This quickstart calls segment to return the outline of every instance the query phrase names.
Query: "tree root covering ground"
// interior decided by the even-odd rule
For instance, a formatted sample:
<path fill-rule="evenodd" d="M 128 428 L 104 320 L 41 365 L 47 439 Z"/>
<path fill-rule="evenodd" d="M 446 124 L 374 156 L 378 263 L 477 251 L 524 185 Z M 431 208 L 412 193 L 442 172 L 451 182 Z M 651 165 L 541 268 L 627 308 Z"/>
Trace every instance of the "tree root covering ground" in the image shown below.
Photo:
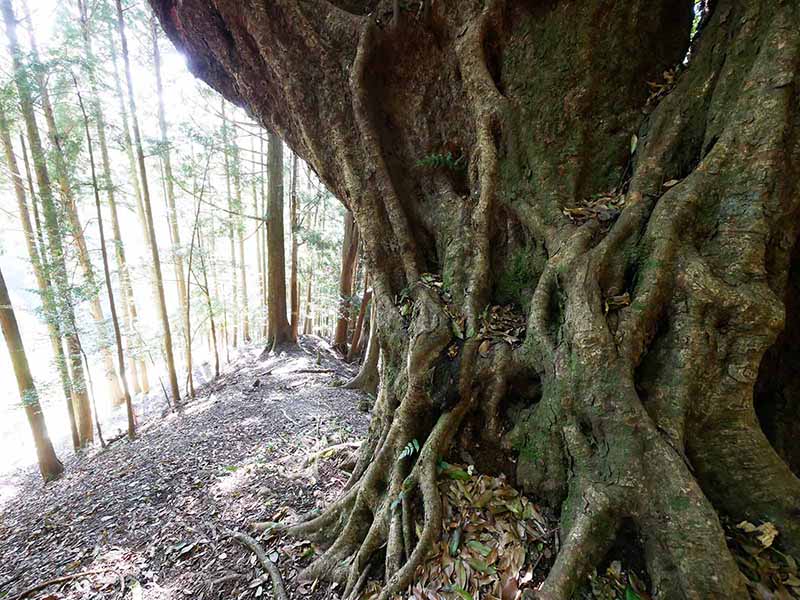
<path fill-rule="evenodd" d="M 247 349 L 220 379 L 204 386 L 182 413 L 145 421 L 136 442 L 121 441 L 107 449 L 70 459 L 66 478 L 44 488 L 33 471 L 19 474 L 20 492 L 5 503 L 0 524 L 0 598 L 14 598 L 37 585 L 50 582 L 25 597 L 45 599 L 272 598 L 272 583 L 255 555 L 232 539 L 231 532 L 242 531 L 255 538 L 269 560 L 278 566 L 291 598 L 339 598 L 344 588 L 319 581 L 301 581 L 297 575 L 325 550 L 317 544 L 275 532 L 272 522 L 294 523 L 304 515 L 330 505 L 340 495 L 355 465 L 355 449 L 366 434 L 369 416 L 357 410 L 362 394 L 335 385 L 353 374 L 351 368 L 338 362 L 318 340 L 306 337 L 300 350 L 259 361 L 257 349 Z M 442 534 L 432 545 L 403 596 L 418 599 L 516 599 L 537 588 L 549 573 L 561 544 L 557 516 L 517 492 L 504 477 L 477 473 L 472 465 L 440 462 L 436 464 L 437 488 L 442 500 Z M 800 581 L 795 560 L 774 548 L 777 532 L 770 524 L 728 523 L 728 539 L 754 598 L 800 598 Z M 649 584 L 634 530 L 616 545 L 575 596 L 582 600 L 648 599 Z M 364 587 L 363 598 L 376 598 L 382 590 L 381 566 L 367 570 L 370 581 Z M 412 442 L 399 460 L 412 461 L 420 450 Z"/>

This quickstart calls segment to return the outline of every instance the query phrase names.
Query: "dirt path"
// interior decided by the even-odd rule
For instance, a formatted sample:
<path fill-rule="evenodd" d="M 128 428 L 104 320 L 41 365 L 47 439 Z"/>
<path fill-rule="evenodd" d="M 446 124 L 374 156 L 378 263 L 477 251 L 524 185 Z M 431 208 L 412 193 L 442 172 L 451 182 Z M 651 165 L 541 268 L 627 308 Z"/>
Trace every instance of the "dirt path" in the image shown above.
<path fill-rule="evenodd" d="M 271 597 L 271 590 L 250 553 L 222 536 L 222 528 L 245 531 L 251 521 L 283 520 L 327 503 L 347 480 L 346 464 L 353 459 L 346 451 L 306 464 L 309 454 L 332 445 L 356 441 L 364 437 L 369 417 L 356 409 L 362 394 L 330 385 L 352 374 L 313 339 L 305 339 L 301 350 L 260 362 L 257 348 L 245 352 L 217 381 L 203 387 L 182 414 L 155 415 L 142 424 L 140 437 L 132 442 L 123 439 L 104 450 L 69 459 L 66 478 L 44 487 L 31 469 L 18 475 L 22 480 L 19 493 L 5 504 L 0 515 L 0 598 L 10 598 L 32 585 L 61 575 L 108 568 L 107 572 L 51 586 L 28 597 L 51 600 L 71 598 L 198 599 Z M 335 597 L 335 591 L 297 583 L 294 576 L 314 551 L 310 544 L 290 539 L 267 538 L 261 541 L 271 558 L 278 563 L 292 597 Z"/>

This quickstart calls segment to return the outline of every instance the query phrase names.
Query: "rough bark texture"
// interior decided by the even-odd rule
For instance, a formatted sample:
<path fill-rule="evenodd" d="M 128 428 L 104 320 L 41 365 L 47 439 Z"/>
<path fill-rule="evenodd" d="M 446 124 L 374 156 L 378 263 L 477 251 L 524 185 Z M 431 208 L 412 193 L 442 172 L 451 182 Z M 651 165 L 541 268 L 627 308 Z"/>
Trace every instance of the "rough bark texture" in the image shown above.
<path fill-rule="evenodd" d="M 283 149 L 281 140 L 273 134 L 268 135 L 268 206 L 267 249 L 269 337 L 269 345 L 273 350 L 292 341 L 290 324 L 287 317 L 285 261 L 283 199 L 284 195 L 283 174 Z"/>
<path fill-rule="evenodd" d="M 800 16 L 796 2 L 717 0 L 693 45 L 686 68 L 693 2 L 562 2 L 446 1 L 398 4 L 396 16 L 390 1 L 356 2 L 189 0 L 151 0 L 169 36 L 189 55 L 194 72 L 257 116 L 306 160 L 355 215 L 374 279 L 382 352 L 382 382 L 369 435 L 346 493 L 320 516 L 289 529 L 330 544 L 304 574 L 340 580 L 353 595 L 372 561 L 385 556 L 384 599 L 405 588 L 439 531 L 441 506 L 436 484 L 436 461 L 456 447 L 480 444 L 477 469 L 510 472 L 523 490 L 561 508 L 561 550 L 539 593 L 542 598 L 567 598 L 613 542 L 623 520 L 637 525 L 655 598 L 745 598 L 747 590 L 726 545 L 717 510 L 739 519 L 772 521 L 785 550 L 800 552 L 800 482 L 760 428 L 752 400 L 765 352 L 792 353 L 785 315 L 798 212 Z M 524 326 L 520 342 L 491 341 L 492 306 L 511 305 Z M 761 399 L 763 416 L 780 396 L 798 393 L 786 369 Z M 677 84 L 652 99 L 647 84 L 678 68 Z M 424 443 L 412 468 L 395 459 L 414 437 Z M 424 524 L 418 538 L 404 522 L 420 506 Z M 391 506 L 401 491 L 407 492 L 400 511 Z"/>
<path fill-rule="evenodd" d="M 65 469 L 56 455 L 49 436 L 30 369 L 13 308 L 3 276 L 0 270 L 0 324 L 7 346 L 17 382 L 21 402 L 25 411 L 33 437 L 36 449 L 39 468 L 43 478 L 46 482 L 59 478 Z"/>

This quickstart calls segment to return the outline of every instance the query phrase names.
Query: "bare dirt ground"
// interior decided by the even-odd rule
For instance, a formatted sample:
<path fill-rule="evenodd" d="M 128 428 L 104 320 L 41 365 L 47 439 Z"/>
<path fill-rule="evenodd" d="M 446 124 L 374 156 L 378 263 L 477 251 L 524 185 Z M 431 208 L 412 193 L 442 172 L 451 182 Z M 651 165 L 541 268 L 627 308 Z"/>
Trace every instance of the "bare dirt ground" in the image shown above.
<path fill-rule="evenodd" d="M 141 424 L 137 440 L 122 439 L 104 450 L 94 450 L 66 460 L 67 476 L 44 487 L 34 468 L 15 473 L 20 492 L 4 506 L 0 515 L 0 598 L 12 598 L 36 584 L 66 575 L 92 571 L 102 572 L 48 586 L 25 597 L 45 599 L 211 599 L 271 596 L 271 586 L 251 552 L 224 536 L 224 529 L 248 532 L 250 522 L 286 520 L 328 503 L 346 483 L 352 448 L 365 435 L 369 416 L 357 409 L 363 394 L 335 386 L 352 375 L 352 368 L 337 361 L 320 340 L 306 337 L 298 350 L 259 360 L 259 348 L 245 349 L 215 382 L 203 385 L 181 413 L 151 410 Z M 259 541 L 280 569 L 291 597 L 336 597 L 336 590 L 295 581 L 296 574 L 315 552 L 309 543 L 287 538 L 264 537 Z M 323 449 L 343 445 L 343 451 L 308 459 Z"/>

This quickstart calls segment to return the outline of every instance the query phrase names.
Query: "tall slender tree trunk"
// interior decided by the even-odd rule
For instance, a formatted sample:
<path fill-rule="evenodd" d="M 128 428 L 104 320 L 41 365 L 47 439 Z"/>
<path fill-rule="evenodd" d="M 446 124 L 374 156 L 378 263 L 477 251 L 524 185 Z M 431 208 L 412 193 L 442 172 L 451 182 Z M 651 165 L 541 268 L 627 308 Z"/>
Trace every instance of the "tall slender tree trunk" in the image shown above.
<path fill-rule="evenodd" d="M 339 301 L 336 326 L 333 342 L 334 349 L 346 356 L 348 351 L 347 340 L 350 312 L 352 302 L 354 274 L 358 254 L 359 240 L 359 234 L 352 213 L 347 210 L 344 220 L 344 230 L 340 279 L 339 280 Z"/>
<path fill-rule="evenodd" d="M 155 17 L 151 18 L 151 29 L 153 41 L 153 57 L 158 103 L 158 116 L 161 140 L 161 155 L 163 163 L 167 205 L 167 212 L 171 235 L 172 246 L 170 250 L 175 273 L 185 345 L 185 355 L 189 396 L 194 398 L 194 385 L 193 381 L 190 336 L 191 338 L 190 324 L 188 318 L 188 297 L 185 271 L 183 258 L 181 254 L 181 241 L 176 207 L 174 182 L 171 158 L 170 145 L 164 100 L 164 94 L 161 70 L 161 60 L 158 39 L 158 30 Z"/>
<path fill-rule="evenodd" d="M 364 278 L 364 290 L 359 308 L 358 314 L 353 331 L 351 344 L 347 356 L 348 363 L 352 361 L 358 353 L 362 335 L 364 321 L 367 309 L 372 296 L 369 286 L 369 274 L 365 271 Z"/>
<path fill-rule="evenodd" d="M 259 137 L 260 149 L 259 155 L 260 169 L 261 217 L 267 219 L 267 223 L 261 228 L 261 246 L 262 250 L 260 256 L 264 277 L 260 294 L 265 317 L 262 334 L 263 340 L 269 340 L 270 333 L 269 322 L 268 285 L 269 280 L 267 259 L 268 251 L 268 215 L 269 215 L 266 189 L 267 189 L 266 183 L 267 179 L 266 166 L 267 161 L 264 145 L 264 131 Z"/>
<path fill-rule="evenodd" d="M 235 349 L 238 345 L 239 315 L 238 279 L 236 246 L 237 210 L 234 204 L 231 181 L 232 177 L 231 160 L 230 135 L 224 98 L 221 102 L 223 150 L 223 156 L 225 173 L 227 206 L 229 213 L 227 217 L 230 259 L 230 276 L 233 293 L 233 297 L 231 309 L 232 315 L 232 345 Z"/>
<path fill-rule="evenodd" d="M 210 325 L 210 337 L 211 347 L 214 358 L 214 375 L 215 379 L 219 377 L 220 373 L 220 363 L 217 338 L 217 330 L 214 315 L 214 309 L 212 301 L 212 291 L 209 286 L 207 257 L 203 243 L 202 227 L 198 226 L 197 239 L 198 251 L 201 271 L 203 279 L 202 290 L 206 300 L 206 307 L 208 312 Z"/>
<path fill-rule="evenodd" d="M 137 318 L 137 312 L 118 219 L 116 197 L 111 171 L 111 165 L 108 147 L 104 114 L 98 90 L 97 77 L 94 64 L 95 60 L 90 23 L 88 17 L 85 0 L 78 0 L 82 35 L 87 65 L 86 69 L 90 86 L 91 95 L 92 117 L 95 123 L 102 167 L 101 186 L 105 192 L 111 213 L 114 249 L 119 276 L 122 299 L 120 303 L 128 347 L 127 362 L 127 370 L 130 375 L 131 390 L 135 395 L 141 391 L 137 363 L 131 352 L 136 345 L 135 331 Z"/>
<path fill-rule="evenodd" d="M 78 430 L 80 448 L 92 443 L 93 431 L 90 405 L 85 384 L 79 342 L 74 328 L 75 320 L 72 303 L 72 294 L 67 273 L 58 213 L 52 193 L 50 177 L 35 115 L 30 83 L 22 57 L 16 34 L 16 20 L 10 0 L 1 0 L 0 4 L 6 29 L 22 114 L 28 136 L 43 209 L 48 242 L 48 262 L 55 282 L 56 298 L 54 303 L 57 307 L 58 318 L 62 323 L 68 354 L 72 387 L 71 392 Z"/>
<path fill-rule="evenodd" d="M 242 333 L 242 341 L 247 342 L 251 341 L 246 266 L 246 256 L 245 251 L 243 214 L 244 209 L 242 193 L 242 182 L 240 152 L 234 135 L 232 147 L 233 175 L 236 209 L 236 228 L 239 256 L 239 283 L 241 291 Z"/>
<path fill-rule="evenodd" d="M 137 153 L 139 172 L 141 179 L 143 207 L 147 224 L 147 230 L 157 290 L 158 307 L 162 328 L 163 339 L 170 390 L 174 405 L 181 405 L 181 399 L 174 360 L 172 338 L 164 291 L 159 252 L 155 233 L 145 161 L 138 121 L 134 89 L 132 80 L 121 0 L 116 0 L 118 26 L 130 106 L 130 114 Z"/>
<path fill-rule="evenodd" d="M 60 134 L 58 130 L 46 80 L 44 69 L 37 69 L 37 83 L 49 138 L 54 151 L 52 155 L 65 212 L 78 250 L 78 257 L 90 294 L 90 312 L 95 322 L 99 339 L 102 362 L 110 400 L 115 405 L 123 402 L 122 391 L 114 365 L 109 343 L 107 325 L 100 300 L 100 291 L 91 261 L 79 216 L 75 195 L 69 180 L 69 175 Z M 27 2 L 23 0 L 22 5 L 28 27 L 32 58 L 37 65 L 41 62 L 29 12 Z"/>
<path fill-rule="evenodd" d="M 36 279 L 49 336 L 66 404 L 73 446 L 77 450 L 80 446 L 80 438 L 76 422 L 72 400 L 72 384 L 63 348 L 61 327 L 58 317 L 58 312 L 54 302 L 56 292 L 51 286 L 48 274 L 49 270 L 46 262 L 45 247 L 41 237 L 39 219 L 36 219 L 37 231 L 35 235 L 31 222 L 24 188 L 10 135 L 9 126 L 4 109 L 0 105 L 0 136 L 17 201 L 20 220 L 25 238 L 28 253 Z M 32 181 L 29 170 L 25 145 L 21 147 L 25 162 L 27 176 L 32 190 Z M 37 247 L 37 233 L 41 241 Z"/>
<path fill-rule="evenodd" d="M 32 433 L 37 455 L 39 470 L 45 482 L 55 480 L 63 474 L 64 468 L 56 454 L 49 436 L 44 417 L 29 366 L 16 318 L 3 275 L 0 269 L 0 327 L 5 338 L 17 382 L 20 397 Z"/>
<path fill-rule="evenodd" d="M 268 344 L 273 351 L 291 340 L 291 330 L 287 315 L 287 301 L 286 292 L 283 199 L 284 195 L 283 174 L 283 149 L 281 140 L 271 132 L 268 135 L 268 278 L 268 301 L 270 338 Z"/>
<path fill-rule="evenodd" d="M 290 318 L 291 340 L 295 342 L 298 340 L 299 332 L 300 304 L 300 294 L 298 277 L 299 239 L 299 211 L 297 189 L 297 180 L 298 158 L 296 154 L 292 153 L 292 174 L 290 200 L 291 253 L 290 282 Z"/>
<path fill-rule="evenodd" d="M 98 182 L 96 172 L 93 145 L 90 130 L 89 119 L 76 80 L 75 81 L 78 99 L 80 108 L 83 115 L 91 175 L 99 233 L 104 275 L 108 297 L 109 306 L 116 345 L 118 362 L 123 389 L 124 399 L 127 415 L 128 437 L 133 440 L 136 434 L 134 413 L 125 370 L 125 363 L 122 337 L 116 310 L 115 300 L 112 285 L 108 258 Z M 102 442 L 102 436 L 100 432 L 98 420 L 98 433 Z"/>
<path fill-rule="evenodd" d="M 263 221 L 259 221 L 255 232 L 256 246 L 256 253 L 258 277 L 258 287 L 256 291 L 256 303 L 258 319 L 256 336 L 261 335 L 264 330 L 264 324 L 266 321 L 266 307 L 263 301 L 263 293 L 265 282 L 265 272 L 263 259 L 264 247 L 262 244 L 262 235 L 267 223 Z M 257 179 L 254 172 L 251 180 L 253 207 L 254 215 L 258 216 L 263 219 L 264 215 L 260 209 L 258 189 L 257 188 Z M 255 149 L 251 139 L 251 155 L 256 156 Z"/>
<path fill-rule="evenodd" d="M 128 111 L 119 73 L 116 44 L 115 38 L 118 32 L 112 25 L 108 33 L 109 47 L 112 63 L 112 73 L 115 95 L 118 101 L 118 108 L 122 123 L 123 144 L 128 163 L 128 176 L 133 189 L 136 209 L 143 239 L 149 251 L 150 243 L 142 199 L 142 195 L 133 142 L 131 137 Z M 140 334 L 138 323 L 138 315 L 134 300 L 133 290 L 129 270 L 125 262 L 129 292 L 125 295 L 130 299 L 129 304 L 132 330 L 137 341 L 137 351 L 140 356 L 136 361 L 141 391 L 147 393 L 150 389 L 147 364 L 145 343 Z M 148 270 L 150 274 L 152 292 L 154 301 L 157 301 L 157 285 L 152 265 Z M 114 230 L 116 239 L 120 239 L 118 235 L 119 228 L 116 207 L 112 211 L 112 224 L 117 224 Z"/>
<path fill-rule="evenodd" d="M 312 305 L 312 289 L 314 278 L 313 262 L 314 263 L 313 257 L 309 257 L 309 264 L 307 273 L 306 294 L 306 305 L 303 332 L 304 336 L 313 334 L 314 316 Z M 316 230 L 318 219 L 320 202 L 318 202 L 314 209 L 314 216 L 312 224 L 312 230 Z"/>

